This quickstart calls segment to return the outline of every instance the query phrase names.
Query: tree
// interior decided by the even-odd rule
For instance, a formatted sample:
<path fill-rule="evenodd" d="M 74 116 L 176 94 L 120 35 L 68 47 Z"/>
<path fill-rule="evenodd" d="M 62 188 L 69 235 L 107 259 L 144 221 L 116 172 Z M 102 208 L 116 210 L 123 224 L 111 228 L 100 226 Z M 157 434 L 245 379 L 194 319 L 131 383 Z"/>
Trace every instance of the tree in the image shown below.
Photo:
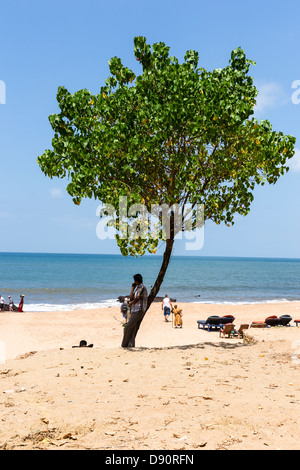
<path fill-rule="evenodd" d="M 235 213 L 245 215 L 249 212 L 255 185 L 274 184 L 288 169 L 286 163 L 294 154 L 295 138 L 273 130 L 267 119 L 260 122 L 251 117 L 258 93 L 248 70 L 254 62 L 247 60 L 242 48 L 233 49 L 228 66 L 210 72 L 198 66 L 198 53 L 192 50 L 186 52 L 183 63 L 169 55 L 169 48 L 163 42 L 148 45 L 144 37 L 135 37 L 134 50 L 136 59 L 142 67 L 142 74 L 137 76 L 116 57 L 109 61 L 110 75 L 98 94 L 94 95 L 85 89 L 72 94 L 65 87 L 59 87 L 57 97 L 60 113 L 50 115 L 49 120 L 55 134 L 52 143 L 53 148 L 38 158 L 38 163 L 46 176 L 70 179 L 67 190 L 77 205 L 83 197 L 96 199 L 115 208 L 116 240 L 123 255 L 143 255 L 146 251 L 155 252 L 159 240 L 163 238 L 161 219 L 158 232 L 143 230 L 143 237 L 136 236 L 144 221 L 141 209 L 131 220 L 140 221 L 125 239 L 121 234 L 119 199 L 126 196 L 128 205 L 139 204 L 149 213 L 153 204 L 170 208 L 170 230 L 166 240 L 162 266 L 149 296 L 148 309 L 158 292 L 169 264 L 176 234 L 184 225 L 184 214 L 181 227 L 176 227 L 173 207 L 189 204 L 191 227 L 197 226 L 196 206 L 203 205 L 204 221 L 211 220 L 217 224 L 233 225 Z"/>

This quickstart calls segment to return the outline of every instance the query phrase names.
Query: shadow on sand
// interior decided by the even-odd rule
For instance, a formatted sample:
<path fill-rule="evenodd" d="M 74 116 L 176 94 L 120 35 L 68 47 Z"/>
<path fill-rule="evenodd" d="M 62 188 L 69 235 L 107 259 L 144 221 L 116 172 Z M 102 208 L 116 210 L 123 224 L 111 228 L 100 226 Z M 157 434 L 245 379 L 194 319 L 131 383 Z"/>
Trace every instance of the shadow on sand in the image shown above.
<path fill-rule="evenodd" d="M 132 352 L 150 351 L 173 350 L 178 350 L 183 351 L 197 349 L 204 349 L 207 347 L 213 347 L 217 349 L 229 350 L 233 350 L 249 346 L 248 344 L 240 343 L 218 342 L 201 342 L 203 343 L 172 346 L 160 347 L 146 347 L 124 348 Z"/>

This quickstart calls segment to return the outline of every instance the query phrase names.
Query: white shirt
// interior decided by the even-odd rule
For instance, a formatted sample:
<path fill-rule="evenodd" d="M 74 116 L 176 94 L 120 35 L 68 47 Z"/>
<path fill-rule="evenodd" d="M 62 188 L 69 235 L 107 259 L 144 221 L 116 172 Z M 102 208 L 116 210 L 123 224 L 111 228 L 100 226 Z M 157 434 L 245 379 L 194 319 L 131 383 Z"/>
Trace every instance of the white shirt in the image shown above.
<path fill-rule="evenodd" d="M 170 309 L 170 299 L 167 297 L 166 296 L 163 300 L 163 303 L 164 307 L 169 307 Z"/>

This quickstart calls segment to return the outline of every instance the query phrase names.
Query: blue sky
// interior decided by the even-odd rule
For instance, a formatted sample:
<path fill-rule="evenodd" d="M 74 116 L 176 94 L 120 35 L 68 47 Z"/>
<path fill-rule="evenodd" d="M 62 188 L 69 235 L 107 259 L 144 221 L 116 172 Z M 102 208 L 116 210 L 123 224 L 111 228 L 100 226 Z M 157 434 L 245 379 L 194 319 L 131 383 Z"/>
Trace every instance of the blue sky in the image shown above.
<path fill-rule="evenodd" d="M 65 190 L 68 181 L 50 180 L 43 175 L 36 162 L 38 156 L 51 147 L 52 131 L 47 117 L 57 111 L 56 94 L 58 86 L 63 85 L 72 92 L 85 87 L 96 94 L 109 74 L 108 61 L 112 56 L 119 56 L 125 65 L 139 72 L 133 53 L 133 37 L 144 35 L 149 43 L 163 41 L 171 48 L 170 53 L 182 60 L 187 49 L 199 51 L 200 65 L 210 70 L 227 65 L 232 50 L 240 45 L 244 49 L 248 58 L 256 61 L 256 66 L 250 69 L 260 93 L 255 111 L 256 118 L 270 120 L 274 128 L 297 137 L 297 150 L 289 173 L 280 179 L 276 185 L 256 188 L 251 213 L 246 217 L 237 217 L 235 227 L 229 228 L 206 223 L 205 240 L 202 251 L 185 253 L 183 244 L 178 243 L 174 254 L 189 254 L 205 256 L 233 256 L 300 257 L 300 104 L 292 103 L 292 83 L 300 78 L 300 55 L 299 0 L 288 0 L 284 2 L 264 0 L 247 2 L 236 1 L 156 0 L 149 1 L 117 0 L 110 2 L 99 0 L 26 0 L 11 0 L 1 5 L 0 50 L 0 80 L 5 84 L 6 102 L 0 105 L 0 221 L 0 251 L 87 253 L 119 253 L 115 241 L 100 241 L 96 236 L 98 202 L 85 200 L 80 207 L 74 205 Z"/>

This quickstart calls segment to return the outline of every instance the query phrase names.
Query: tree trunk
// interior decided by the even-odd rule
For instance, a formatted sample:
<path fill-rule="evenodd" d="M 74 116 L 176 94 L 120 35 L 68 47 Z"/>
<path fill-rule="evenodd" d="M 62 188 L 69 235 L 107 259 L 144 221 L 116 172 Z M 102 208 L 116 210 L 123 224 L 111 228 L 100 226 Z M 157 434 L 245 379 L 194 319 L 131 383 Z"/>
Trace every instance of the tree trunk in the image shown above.
<path fill-rule="evenodd" d="M 160 287 L 162 283 L 170 261 L 172 253 L 174 242 L 175 235 L 174 228 L 174 214 L 172 211 L 170 219 L 170 237 L 166 241 L 166 246 L 161 267 L 159 273 L 155 282 L 148 297 L 147 307 L 146 311 L 143 315 L 139 320 L 135 328 L 135 334 L 133 342 L 134 344 L 135 337 L 139 329 L 141 323 L 145 315 L 159 291 Z M 130 323 L 130 319 L 126 326 L 124 332 L 125 336 L 125 331 Z M 129 346 L 123 346 L 123 342 L 122 344 L 123 347 L 127 347 Z M 130 346 L 131 347 L 135 346 Z"/>
<path fill-rule="evenodd" d="M 154 285 L 148 297 L 147 308 L 144 314 L 137 319 L 131 321 L 133 317 L 129 319 L 129 320 L 125 327 L 124 332 L 123 338 L 122 347 L 135 347 L 135 338 L 138 331 L 145 315 L 159 290 L 162 283 L 170 261 L 171 256 L 174 243 L 174 239 L 168 239 L 166 242 L 166 246 L 165 250 L 162 264 L 158 275 Z"/>
<path fill-rule="evenodd" d="M 147 310 L 148 310 L 156 296 L 164 279 L 165 274 L 167 270 L 171 257 L 174 243 L 175 233 L 175 227 L 174 223 L 175 219 L 173 210 L 171 210 L 170 217 L 170 232 L 169 237 L 166 241 L 166 246 L 161 267 L 158 275 L 154 285 L 152 288 L 150 293 L 148 297 Z"/>
<path fill-rule="evenodd" d="M 162 283 L 168 267 L 170 261 L 174 243 L 174 239 L 168 239 L 166 242 L 166 246 L 163 258 L 163 261 L 158 275 L 154 285 L 152 288 L 148 298 L 147 310 L 148 310 L 160 289 L 160 287 Z"/>

